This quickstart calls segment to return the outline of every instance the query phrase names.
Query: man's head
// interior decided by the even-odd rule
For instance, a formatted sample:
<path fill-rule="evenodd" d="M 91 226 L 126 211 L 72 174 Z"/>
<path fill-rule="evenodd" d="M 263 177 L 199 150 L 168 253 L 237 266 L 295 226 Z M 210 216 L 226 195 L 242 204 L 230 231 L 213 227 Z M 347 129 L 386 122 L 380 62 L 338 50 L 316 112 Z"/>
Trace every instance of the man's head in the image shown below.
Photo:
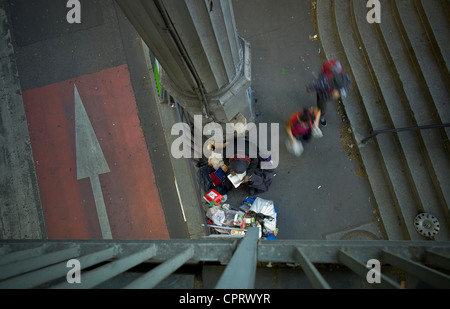
<path fill-rule="evenodd" d="M 249 163 L 245 161 L 239 160 L 232 160 L 234 161 L 230 162 L 229 166 L 228 166 L 230 170 L 230 174 L 234 175 L 237 174 L 241 174 L 245 172 L 249 166 Z"/>
<path fill-rule="evenodd" d="M 312 117 L 311 113 L 310 113 L 308 108 L 304 108 L 301 113 L 299 119 L 301 121 L 307 123 L 312 121 Z"/>

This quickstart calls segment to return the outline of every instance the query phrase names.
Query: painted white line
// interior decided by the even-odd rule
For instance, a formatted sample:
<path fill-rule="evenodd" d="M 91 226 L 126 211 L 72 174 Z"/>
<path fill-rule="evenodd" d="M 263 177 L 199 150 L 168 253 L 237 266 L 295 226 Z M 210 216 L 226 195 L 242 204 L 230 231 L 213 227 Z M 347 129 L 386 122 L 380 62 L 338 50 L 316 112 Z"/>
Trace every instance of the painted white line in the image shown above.
<path fill-rule="evenodd" d="M 96 207 L 103 239 L 113 239 L 109 221 L 103 196 L 100 180 L 98 175 L 90 177 L 91 185 L 94 197 Z"/>
<path fill-rule="evenodd" d="M 177 193 L 179 200 L 183 216 L 185 222 L 187 222 L 184 210 L 183 205 L 180 194 L 178 187 L 176 177 L 175 180 L 175 184 L 177 192 Z"/>

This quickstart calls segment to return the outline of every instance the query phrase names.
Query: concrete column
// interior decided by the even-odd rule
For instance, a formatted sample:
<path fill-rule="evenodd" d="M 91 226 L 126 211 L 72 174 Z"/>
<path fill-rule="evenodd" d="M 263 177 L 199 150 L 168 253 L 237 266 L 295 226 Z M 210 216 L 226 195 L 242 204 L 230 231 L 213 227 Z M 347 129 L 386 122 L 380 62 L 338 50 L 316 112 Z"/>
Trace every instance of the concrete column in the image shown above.
<path fill-rule="evenodd" d="M 250 44 L 237 34 L 231 0 L 115 0 L 119 5 L 157 59 L 161 66 L 160 73 L 160 82 L 167 92 L 172 96 L 192 115 L 203 114 L 206 118 L 219 122 L 228 122 L 240 113 L 248 120 L 253 120 L 251 93 L 251 63 Z"/>

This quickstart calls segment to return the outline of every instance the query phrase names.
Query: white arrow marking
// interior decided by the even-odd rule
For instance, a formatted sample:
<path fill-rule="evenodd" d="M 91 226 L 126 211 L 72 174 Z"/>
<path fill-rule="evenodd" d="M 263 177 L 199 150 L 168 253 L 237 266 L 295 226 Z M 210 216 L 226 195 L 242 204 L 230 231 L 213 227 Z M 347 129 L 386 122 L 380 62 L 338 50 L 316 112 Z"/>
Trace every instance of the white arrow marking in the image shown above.
<path fill-rule="evenodd" d="M 104 239 L 112 239 L 112 235 L 103 195 L 99 177 L 100 174 L 110 173 L 110 170 L 103 153 L 78 91 L 75 84 L 74 90 L 75 96 L 75 118 L 76 148 L 77 178 L 78 180 L 90 178 L 91 185 L 99 219 L 102 235 Z"/>

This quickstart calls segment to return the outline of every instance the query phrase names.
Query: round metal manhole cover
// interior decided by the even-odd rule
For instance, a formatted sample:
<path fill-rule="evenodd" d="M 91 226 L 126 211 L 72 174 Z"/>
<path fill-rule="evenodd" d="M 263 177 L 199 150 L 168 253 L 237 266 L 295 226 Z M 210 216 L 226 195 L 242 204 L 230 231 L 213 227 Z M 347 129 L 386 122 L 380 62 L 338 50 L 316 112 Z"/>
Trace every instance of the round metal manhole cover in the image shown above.
<path fill-rule="evenodd" d="M 416 230 L 422 235 L 426 237 L 430 237 L 431 238 L 438 234 L 440 230 L 440 226 L 439 221 L 436 217 L 430 214 L 426 213 L 421 213 L 415 217 L 414 222 Z"/>

